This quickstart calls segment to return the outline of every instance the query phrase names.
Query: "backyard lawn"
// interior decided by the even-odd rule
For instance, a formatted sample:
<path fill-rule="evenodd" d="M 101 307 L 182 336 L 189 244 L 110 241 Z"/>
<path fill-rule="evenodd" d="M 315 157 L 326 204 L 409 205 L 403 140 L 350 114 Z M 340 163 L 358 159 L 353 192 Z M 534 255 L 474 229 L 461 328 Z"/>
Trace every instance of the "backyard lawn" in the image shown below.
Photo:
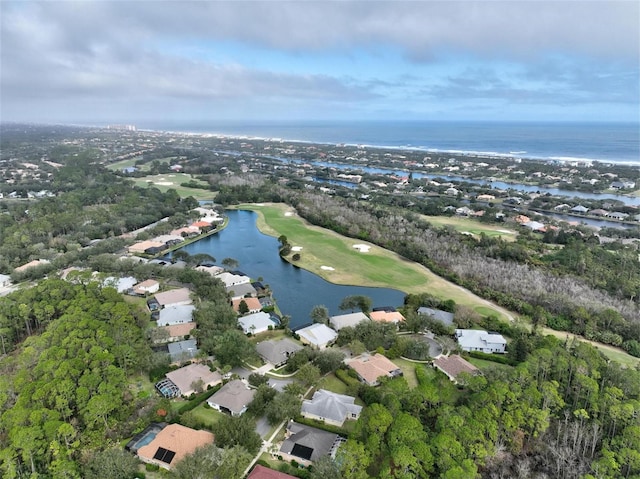
<path fill-rule="evenodd" d="M 257 223 L 262 232 L 277 237 L 284 235 L 293 247 L 299 248 L 300 259 L 295 264 L 316 274 L 333 283 L 397 289 L 407 293 L 419 293 L 428 292 L 444 299 L 450 299 L 475 309 L 481 308 L 484 314 L 490 313 L 496 314 L 503 319 L 512 319 L 511 313 L 432 273 L 429 269 L 389 251 L 372 244 L 342 236 L 332 231 L 311 225 L 296 215 L 289 206 L 282 204 L 252 204 L 239 206 L 243 209 L 249 209 L 257 212 L 259 216 Z"/>

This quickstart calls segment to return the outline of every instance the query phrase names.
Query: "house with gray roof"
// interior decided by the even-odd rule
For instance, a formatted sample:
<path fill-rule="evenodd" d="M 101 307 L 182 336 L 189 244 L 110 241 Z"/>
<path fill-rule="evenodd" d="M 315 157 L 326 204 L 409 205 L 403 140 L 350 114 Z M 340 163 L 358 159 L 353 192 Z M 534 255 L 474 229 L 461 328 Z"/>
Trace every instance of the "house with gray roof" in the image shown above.
<path fill-rule="evenodd" d="M 195 306 L 191 305 L 178 305 L 176 306 L 165 307 L 164 309 L 160 310 L 157 322 L 158 326 L 167 326 L 192 322 L 193 318 L 193 311 L 195 310 Z"/>
<path fill-rule="evenodd" d="M 233 416 L 239 416 L 244 413 L 254 397 L 256 390 L 250 389 L 242 380 L 233 380 L 226 384 L 218 391 L 208 399 L 207 403 L 213 408 L 221 412 L 227 413 Z"/>
<path fill-rule="evenodd" d="M 257 297 L 257 292 L 255 288 L 249 283 L 236 284 L 238 285 L 228 286 L 226 289 L 232 300 L 243 298 L 248 296 L 253 297 Z"/>
<path fill-rule="evenodd" d="M 369 321 L 369 317 L 362 312 L 357 312 L 348 314 L 332 316 L 329 318 L 329 322 L 333 329 L 337 331 L 343 328 L 348 327 L 354 327 L 358 324 L 364 321 Z"/>
<path fill-rule="evenodd" d="M 486 353 L 505 353 L 506 341 L 501 334 L 480 330 L 456 329 L 455 333 L 456 339 L 462 350 L 471 352 L 472 351 L 478 351 Z"/>
<path fill-rule="evenodd" d="M 446 326 L 453 326 L 454 314 L 446 311 L 425 307 L 421 307 L 417 309 L 418 314 L 419 314 L 428 316 L 435 320 L 439 321 Z"/>
<path fill-rule="evenodd" d="M 304 348 L 294 341 L 288 338 L 284 338 L 279 340 L 271 340 L 259 342 L 256 346 L 256 350 L 261 357 L 268 363 L 272 364 L 276 367 L 280 367 L 286 363 L 291 355 Z"/>
<path fill-rule="evenodd" d="M 338 335 L 337 332 L 325 325 L 320 323 L 315 323 L 307 327 L 297 330 L 296 333 L 299 336 L 300 340 L 303 344 L 307 344 L 317 349 L 324 349 L 336 340 Z"/>
<path fill-rule="evenodd" d="M 271 318 L 270 314 L 262 311 L 238 318 L 238 322 L 245 334 L 258 334 L 268 331 L 270 326 L 273 330 L 276 326 L 276 324 Z"/>
<path fill-rule="evenodd" d="M 197 342 L 195 338 L 187 340 L 169 343 L 167 345 L 170 357 L 171 362 L 180 362 L 189 360 L 195 357 L 199 351 L 197 348 Z"/>
<path fill-rule="evenodd" d="M 315 392 L 311 400 L 304 400 L 301 407 L 301 415 L 307 418 L 319 420 L 329 424 L 341 427 L 346 419 L 357 420 L 363 407 L 355 404 L 355 398 L 350 396 L 338 394 L 324 389 L 320 389 Z"/>
<path fill-rule="evenodd" d="M 325 431 L 309 426 L 290 421 L 287 426 L 285 437 L 279 452 L 285 461 L 289 461 L 294 460 L 306 466 L 310 465 L 315 461 L 324 456 L 329 456 L 334 457 L 343 439 L 339 435 Z"/>

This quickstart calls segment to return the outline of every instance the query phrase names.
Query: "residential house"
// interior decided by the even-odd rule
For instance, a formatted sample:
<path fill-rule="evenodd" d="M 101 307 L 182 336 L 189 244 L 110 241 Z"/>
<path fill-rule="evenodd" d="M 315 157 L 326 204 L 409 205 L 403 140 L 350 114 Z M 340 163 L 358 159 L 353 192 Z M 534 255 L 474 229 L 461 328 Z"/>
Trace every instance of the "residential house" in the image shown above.
<path fill-rule="evenodd" d="M 371 320 L 376 322 L 391 323 L 398 324 L 406 320 L 400 312 L 396 311 L 386 311 L 380 310 L 378 311 L 372 311 L 369 315 Z"/>
<path fill-rule="evenodd" d="M 175 384 L 179 390 L 181 395 L 185 396 L 189 396 L 194 393 L 198 392 L 196 388 L 201 380 L 200 387 L 204 390 L 208 388 L 222 383 L 222 375 L 216 371 L 211 371 L 209 367 L 203 364 L 197 364 L 191 364 L 167 373 L 165 377 Z"/>
<path fill-rule="evenodd" d="M 450 187 L 445 190 L 445 194 L 449 196 L 456 196 L 462 192 L 454 187 Z"/>
<path fill-rule="evenodd" d="M 226 290 L 228 294 L 232 300 L 241 298 L 250 297 L 254 297 L 258 295 L 254 287 L 249 283 L 244 283 L 227 287 Z"/>
<path fill-rule="evenodd" d="M 439 321 L 446 326 L 453 326 L 454 314 L 446 311 L 425 307 L 421 307 L 417 309 L 418 314 L 419 314 L 428 316 L 435 320 Z"/>
<path fill-rule="evenodd" d="M 458 375 L 464 372 L 473 375 L 480 374 L 480 370 L 475 366 L 456 354 L 448 356 L 440 356 L 433 361 L 433 366 L 443 372 L 451 381 L 456 382 Z"/>
<path fill-rule="evenodd" d="M 219 411 L 224 412 L 233 416 L 239 416 L 244 413 L 254 397 L 256 390 L 250 389 L 242 380 L 233 380 L 226 384 L 218 391 L 207 400 L 208 404 L 213 408 Z"/>
<path fill-rule="evenodd" d="M 311 400 L 304 400 L 301 407 L 301 415 L 306 418 L 319 420 L 329 424 L 341 427 L 346 419 L 357 420 L 363 407 L 355 404 L 355 398 L 350 396 L 338 394 L 324 389 L 320 389 L 315 392 Z"/>
<path fill-rule="evenodd" d="M 378 378 L 386 376 L 391 378 L 399 376 L 403 374 L 401 369 L 386 357 L 380 354 L 376 354 L 372 356 L 365 354 L 357 358 L 352 359 L 348 364 L 356 373 L 361 381 L 370 386 L 375 386 L 379 384 Z"/>
<path fill-rule="evenodd" d="M 274 470 L 258 464 L 252 470 L 246 479 L 297 479 L 296 477 L 285 473 Z"/>
<path fill-rule="evenodd" d="M 270 340 L 257 343 L 256 350 L 261 357 L 268 363 L 272 364 L 276 368 L 284 365 L 288 361 L 289 357 L 299 350 L 304 348 L 289 338 L 283 338 L 279 340 Z"/>
<path fill-rule="evenodd" d="M 600 217 L 605 216 L 610 213 L 606 210 L 602 209 L 595 209 L 590 211 L 592 212 L 590 213 L 592 216 L 596 216 Z"/>
<path fill-rule="evenodd" d="M 365 313 L 361 312 L 347 314 L 334 316 L 329 317 L 329 322 L 332 328 L 338 331 L 343 328 L 348 327 L 354 327 L 360 323 L 364 321 L 369 321 L 369 317 Z"/>
<path fill-rule="evenodd" d="M 570 209 L 571 212 L 579 214 L 586 214 L 589 210 L 589 208 L 587 208 L 581 205 L 578 205 Z"/>
<path fill-rule="evenodd" d="M 195 322 L 189 322 L 185 323 L 181 323 L 167 326 L 164 327 L 168 334 L 167 341 L 174 341 L 183 340 L 185 336 L 190 335 L 192 330 L 194 330 L 197 326 Z"/>
<path fill-rule="evenodd" d="M 248 309 L 247 312 L 250 313 L 256 313 L 260 311 L 263 307 L 259 299 L 254 297 L 238 298 L 232 300 L 232 307 L 236 313 L 240 313 L 240 303 L 244 301 Z"/>
<path fill-rule="evenodd" d="M 200 265 L 195 268 L 196 270 L 205 272 L 211 275 L 212 276 L 216 276 L 224 272 L 224 268 L 211 264 L 202 264 L 204 265 Z"/>
<path fill-rule="evenodd" d="M 289 461 L 294 460 L 306 466 L 310 465 L 315 461 L 324 456 L 330 456 L 334 457 L 337 450 L 343 439 L 336 434 L 290 421 L 287 426 L 284 440 L 279 451 L 285 461 Z"/>
<path fill-rule="evenodd" d="M 174 363 L 186 361 L 192 359 L 197 355 L 199 351 L 197 347 L 197 343 L 196 339 L 191 339 L 169 343 L 167 346 L 170 357 L 171 362 Z"/>
<path fill-rule="evenodd" d="M 615 181 L 611 183 L 610 188 L 613 189 L 633 189 L 636 187 L 636 183 L 634 181 L 630 181 L 626 180 L 628 181 Z"/>
<path fill-rule="evenodd" d="M 605 215 L 607 218 L 618 220 L 622 220 L 620 221 L 627 219 L 629 215 L 625 213 L 619 212 L 614 212 L 616 211 L 608 213 Z"/>
<path fill-rule="evenodd" d="M 193 453 L 197 449 L 206 445 L 213 444 L 214 440 L 214 435 L 207 431 L 202 431 L 196 430 L 177 424 L 170 424 L 157 433 L 149 443 L 138 448 L 137 455 L 141 461 L 151 464 L 155 464 L 165 469 L 169 470 L 178 463 L 186 456 Z"/>
<path fill-rule="evenodd" d="M 169 234 L 176 236 L 180 236 L 184 238 L 194 237 L 201 234 L 201 229 L 196 226 L 190 225 L 192 226 L 188 226 L 172 230 Z"/>
<path fill-rule="evenodd" d="M 238 318 L 238 322 L 245 334 L 259 334 L 268 331 L 270 326 L 272 330 L 277 326 L 268 313 L 260 311 L 261 312 L 254 313 Z"/>
<path fill-rule="evenodd" d="M 535 221 L 528 221 L 530 222 L 523 223 L 520 225 L 527 228 L 533 231 L 537 231 L 541 232 L 545 231 L 545 226 L 543 223 Z"/>
<path fill-rule="evenodd" d="M 160 235 L 152 239 L 152 240 L 163 244 L 165 248 L 171 247 L 181 243 L 185 240 L 181 235 L 165 234 L 167 235 Z"/>
<path fill-rule="evenodd" d="M 111 277 L 104 278 L 103 285 L 108 286 L 115 288 L 119 293 L 123 293 L 131 290 L 138 282 L 136 278 L 130 276 L 121 278 Z"/>
<path fill-rule="evenodd" d="M 244 284 L 249 284 L 251 281 L 249 277 L 245 275 L 237 275 L 230 272 L 222 272 L 216 276 L 219 280 L 223 282 L 226 288 L 237 285 Z"/>
<path fill-rule="evenodd" d="M 155 254 L 149 251 L 159 252 L 165 249 L 165 244 L 161 242 L 157 241 L 146 240 L 141 242 L 136 243 L 128 247 L 128 252 L 135 254 L 143 254 L 141 253 Z"/>
<path fill-rule="evenodd" d="M 193 311 L 195 310 L 195 306 L 191 305 L 179 305 L 162 308 L 159 312 L 159 316 L 157 320 L 157 326 L 167 326 L 192 322 L 193 318 Z"/>
<path fill-rule="evenodd" d="M 161 308 L 184 305 L 188 305 L 192 304 L 191 293 L 188 288 L 181 288 L 155 294 L 155 299 Z"/>
<path fill-rule="evenodd" d="M 456 339 L 462 350 L 471 352 L 472 351 L 478 351 L 486 353 L 505 353 L 506 340 L 501 334 L 489 332 L 481 330 L 457 329 L 455 330 Z"/>
<path fill-rule="evenodd" d="M 493 201 L 497 198 L 493 195 L 485 194 L 480 194 L 482 195 L 478 195 L 476 198 L 477 201 Z"/>
<path fill-rule="evenodd" d="M 138 295 L 143 296 L 149 294 L 153 294 L 159 291 L 160 284 L 157 280 L 149 279 L 142 282 L 138 283 L 133 286 L 133 292 Z"/>
<path fill-rule="evenodd" d="M 338 335 L 336 331 L 323 324 L 315 323 L 307 327 L 297 330 L 296 333 L 299 336 L 300 340 L 303 344 L 307 344 L 317 349 L 324 349 L 336 340 Z"/>

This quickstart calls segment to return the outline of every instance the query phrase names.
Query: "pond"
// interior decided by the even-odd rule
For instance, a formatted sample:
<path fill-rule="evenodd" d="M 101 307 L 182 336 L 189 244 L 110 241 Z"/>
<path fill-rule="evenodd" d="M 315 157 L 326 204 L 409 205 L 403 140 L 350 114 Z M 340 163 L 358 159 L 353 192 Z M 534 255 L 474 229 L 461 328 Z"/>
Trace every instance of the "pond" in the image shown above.
<path fill-rule="evenodd" d="M 295 330 L 311 323 L 310 312 L 315 305 L 325 305 L 329 310 L 330 315 L 344 314 L 351 311 L 340 311 L 339 305 L 343 298 L 350 295 L 363 295 L 372 299 L 373 307 L 391 306 L 396 307 L 403 305 L 405 293 L 394 289 L 338 285 L 330 283 L 315 274 L 294 266 L 280 258 L 278 252 L 279 244 L 276 238 L 261 233 L 256 226 L 257 213 L 249 211 L 232 211 L 227 212 L 229 219 L 229 224 L 224 230 L 183 247 L 188 254 L 206 253 L 216 258 L 218 265 L 225 258 L 233 258 L 239 262 L 238 269 L 255 280 L 261 277 L 264 283 L 269 285 L 282 313 L 291 316 L 290 327 Z"/>

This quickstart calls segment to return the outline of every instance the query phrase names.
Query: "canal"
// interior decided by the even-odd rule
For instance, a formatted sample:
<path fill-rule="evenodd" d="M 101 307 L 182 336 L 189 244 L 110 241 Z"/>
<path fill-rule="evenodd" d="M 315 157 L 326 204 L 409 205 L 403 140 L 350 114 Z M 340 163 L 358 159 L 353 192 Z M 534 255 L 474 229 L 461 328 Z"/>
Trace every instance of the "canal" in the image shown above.
<path fill-rule="evenodd" d="M 365 295 L 372 299 L 373 307 L 392 306 L 402 306 L 405 294 L 397 290 L 382 288 L 337 285 L 328 282 L 316 275 L 293 265 L 281 259 L 278 253 L 279 244 L 276 238 L 261 233 L 256 226 L 257 214 L 253 212 L 231 210 L 227 212 L 229 219 L 229 224 L 224 230 L 183 247 L 188 254 L 206 253 L 216 258 L 218 265 L 225 258 L 233 258 L 239 262 L 238 269 L 253 279 L 262 278 L 264 284 L 268 284 L 282 313 L 291 316 L 290 328 L 297 329 L 311 323 L 310 312 L 315 305 L 325 305 L 329 310 L 330 315 L 342 314 L 351 311 L 339 311 L 339 305 L 343 298 L 350 295 Z"/>

